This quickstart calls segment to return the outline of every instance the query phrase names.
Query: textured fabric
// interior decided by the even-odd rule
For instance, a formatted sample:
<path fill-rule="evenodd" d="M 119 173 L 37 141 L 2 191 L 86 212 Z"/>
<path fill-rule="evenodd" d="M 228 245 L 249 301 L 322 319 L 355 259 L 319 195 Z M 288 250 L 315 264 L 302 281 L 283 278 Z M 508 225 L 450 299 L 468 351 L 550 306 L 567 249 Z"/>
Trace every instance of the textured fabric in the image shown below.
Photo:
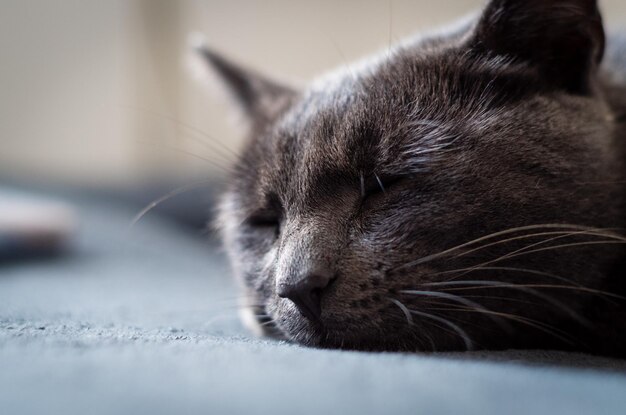
<path fill-rule="evenodd" d="M 174 226 L 149 218 L 130 230 L 128 225 L 135 211 L 101 201 L 75 199 L 82 225 L 70 255 L 53 259 L 0 265 L 0 414 L 184 414 L 348 414 L 393 413 L 424 414 L 626 414 L 626 364 L 622 361 L 554 352 L 522 352 L 438 354 L 434 355 L 348 352 L 308 349 L 286 343 L 250 338 L 236 318 L 236 295 L 223 254 L 202 235 L 188 235 Z"/>

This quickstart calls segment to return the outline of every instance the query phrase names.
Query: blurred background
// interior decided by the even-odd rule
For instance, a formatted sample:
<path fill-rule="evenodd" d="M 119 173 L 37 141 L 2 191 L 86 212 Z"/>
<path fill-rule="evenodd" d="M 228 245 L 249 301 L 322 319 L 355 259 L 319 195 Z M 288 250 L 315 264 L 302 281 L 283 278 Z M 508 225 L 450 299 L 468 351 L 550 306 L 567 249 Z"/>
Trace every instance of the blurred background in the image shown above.
<path fill-rule="evenodd" d="M 394 40 L 463 15 L 480 5 L 481 0 L 458 0 L 442 5 L 427 1 L 305 1 L 127 0 L 96 1 L 92 0 L 1 0 L 0 5 L 0 90 L 0 173 L 3 177 L 104 187 L 164 179 L 219 175 L 222 169 L 188 153 L 211 159 L 218 166 L 229 162 L 204 142 L 218 142 L 235 150 L 241 145 L 238 131 L 229 124 L 230 113 L 221 96 L 201 87 L 184 62 L 189 52 L 187 38 L 191 32 L 202 32 L 215 48 L 245 64 L 271 74 L 297 80 L 304 80 L 388 45 L 390 33 Z"/>
<path fill-rule="evenodd" d="M 193 32 L 203 32 L 212 46 L 238 61 L 272 75 L 304 81 L 335 67 L 380 49 L 408 35 L 442 25 L 473 11 L 483 4 L 483 0 L 460 0 L 441 2 L 422 0 L 361 0 L 331 1 L 274 0 L 261 2 L 252 0 L 0 0 L 0 180 L 24 183 L 60 184 L 99 189 L 136 189 L 140 186 L 174 185 L 191 180 L 214 178 L 219 181 L 233 156 L 225 147 L 236 152 L 241 144 L 241 135 L 231 121 L 231 113 L 222 96 L 201 85 L 185 63 L 188 56 L 188 35 Z M 609 26 L 626 20 L 626 3 L 622 0 L 603 0 L 602 4 Z"/>
<path fill-rule="evenodd" d="M 474 10 L 482 4 L 482 0 L 456 0 L 442 3 L 422 0 L 273 1 L 236 0 L 107 0 L 1 0 L 0 8 L 0 176 L 37 181 L 50 181 L 95 186 L 126 185 L 162 177 L 185 177 L 220 173 L 219 168 L 174 148 L 198 154 L 222 164 L 229 162 L 198 141 L 218 141 L 235 150 L 240 144 L 240 137 L 229 122 L 229 111 L 217 95 L 196 83 L 184 62 L 188 50 L 186 39 L 191 32 L 203 32 L 214 47 L 245 64 L 271 74 L 297 80 L 307 80 L 327 70 L 387 46 L 391 35 L 393 40 L 449 22 Z M 604 0 L 603 5 L 608 22 L 622 22 L 626 14 L 626 3 L 621 0 Z"/>

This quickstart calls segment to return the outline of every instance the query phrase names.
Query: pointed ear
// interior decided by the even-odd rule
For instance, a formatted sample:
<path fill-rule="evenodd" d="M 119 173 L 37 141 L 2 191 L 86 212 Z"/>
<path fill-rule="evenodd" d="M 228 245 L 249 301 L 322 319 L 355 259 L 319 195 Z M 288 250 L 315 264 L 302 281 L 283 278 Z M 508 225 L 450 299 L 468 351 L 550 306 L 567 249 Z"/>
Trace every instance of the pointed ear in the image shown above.
<path fill-rule="evenodd" d="M 596 0 L 492 0 L 483 13 L 470 41 L 472 49 L 478 52 L 507 57 L 528 64 L 537 70 L 550 84 L 576 94 L 586 94 L 591 91 L 592 79 L 603 57 L 605 42 L 604 31 Z"/>
<path fill-rule="evenodd" d="M 209 48 L 203 43 L 196 43 L 193 47 L 204 63 L 217 74 L 246 117 L 256 126 L 274 120 L 292 101 L 297 94 L 295 89 L 272 80 L 251 70 L 241 67 Z"/>

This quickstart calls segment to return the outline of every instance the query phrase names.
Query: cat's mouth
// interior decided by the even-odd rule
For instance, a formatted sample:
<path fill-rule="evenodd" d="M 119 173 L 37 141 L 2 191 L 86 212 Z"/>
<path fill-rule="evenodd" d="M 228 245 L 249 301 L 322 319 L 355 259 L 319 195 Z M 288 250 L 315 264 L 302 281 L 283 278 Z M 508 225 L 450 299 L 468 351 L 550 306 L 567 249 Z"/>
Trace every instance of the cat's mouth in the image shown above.
<path fill-rule="evenodd" d="M 256 309 L 256 326 L 262 330 L 262 334 L 275 339 L 291 341 L 309 347 L 369 351 L 392 350 L 404 350 L 406 343 L 402 341 L 416 334 L 407 330 L 411 327 L 406 325 L 402 319 L 387 322 L 390 329 L 381 331 L 381 327 L 388 326 L 380 318 L 380 313 L 355 314 L 346 312 L 325 314 L 321 319 L 317 320 L 308 318 L 287 302 L 280 302 L 276 304 L 271 304 Z"/>
<path fill-rule="evenodd" d="M 342 331 L 333 325 L 322 321 L 312 321 L 301 315 L 296 311 L 291 312 L 289 311 L 274 312 L 270 314 L 267 306 L 255 306 L 241 308 L 241 314 L 244 325 L 258 335 L 273 338 L 279 340 L 289 340 L 306 346 L 317 347 L 340 347 L 340 343 L 334 346 L 328 344 L 331 338 L 333 339 L 337 337 L 334 333 Z"/>

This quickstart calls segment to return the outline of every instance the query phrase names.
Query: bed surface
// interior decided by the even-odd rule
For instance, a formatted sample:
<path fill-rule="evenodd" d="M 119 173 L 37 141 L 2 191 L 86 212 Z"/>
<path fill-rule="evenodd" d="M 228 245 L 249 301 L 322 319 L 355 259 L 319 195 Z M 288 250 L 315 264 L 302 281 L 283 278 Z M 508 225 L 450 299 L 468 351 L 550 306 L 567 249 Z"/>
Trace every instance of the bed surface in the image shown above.
<path fill-rule="evenodd" d="M 626 414 L 626 362 L 609 359 L 548 351 L 450 354 L 377 354 L 307 349 L 287 343 L 251 338 L 237 320 L 235 291 L 223 253 L 203 235 L 190 233 L 170 223 L 150 216 L 130 230 L 128 225 L 136 211 L 105 199 L 71 197 L 81 221 L 80 229 L 68 255 L 34 261 L 0 262 L 0 414 L 184 414 L 326 414 L 330 413 L 465 414 Z"/>

